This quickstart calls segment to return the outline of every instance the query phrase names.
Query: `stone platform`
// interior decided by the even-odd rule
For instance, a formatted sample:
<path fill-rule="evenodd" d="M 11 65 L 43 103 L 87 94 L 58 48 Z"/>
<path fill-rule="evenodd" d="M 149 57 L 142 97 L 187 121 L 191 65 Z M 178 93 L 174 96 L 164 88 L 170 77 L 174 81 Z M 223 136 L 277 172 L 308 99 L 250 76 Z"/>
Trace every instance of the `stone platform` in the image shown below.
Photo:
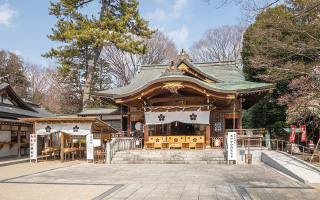
<path fill-rule="evenodd" d="M 224 150 L 215 150 L 211 149 L 199 150 L 183 150 L 175 149 L 173 150 L 131 150 L 121 151 L 116 153 L 112 160 L 112 164 L 227 164 L 227 152 Z"/>

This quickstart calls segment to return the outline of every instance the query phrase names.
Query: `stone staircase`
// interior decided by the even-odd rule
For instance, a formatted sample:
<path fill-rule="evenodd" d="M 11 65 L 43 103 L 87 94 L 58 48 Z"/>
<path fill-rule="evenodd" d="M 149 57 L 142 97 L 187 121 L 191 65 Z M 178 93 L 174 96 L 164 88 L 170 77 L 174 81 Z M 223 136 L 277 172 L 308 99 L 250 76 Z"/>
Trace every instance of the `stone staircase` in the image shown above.
<path fill-rule="evenodd" d="M 114 164 L 227 164 L 227 152 L 223 150 L 180 150 L 174 149 L 176 150 L 132 150 L 120 151 L 116 153 L 112 159 L 111 163 Z"/>

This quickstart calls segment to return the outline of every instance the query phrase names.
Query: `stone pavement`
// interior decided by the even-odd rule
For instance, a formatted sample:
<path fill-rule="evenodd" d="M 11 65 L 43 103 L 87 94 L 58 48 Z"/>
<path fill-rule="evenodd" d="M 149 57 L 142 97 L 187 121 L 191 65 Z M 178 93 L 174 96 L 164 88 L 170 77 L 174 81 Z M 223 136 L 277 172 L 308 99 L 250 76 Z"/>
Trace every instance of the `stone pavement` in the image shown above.
<path fill-rule="evenodd" d="M 281 199 L 319 199 L 320 193 L 320 184 L 307 185 L 292 178 L 264 164 L 248 165 L 206 165 L 196 164 L 192 165 L 176 164 L 165 164 L 155 165 L 151 164 L 141 165 L 118 165 L 92 164 L 71 162 L 65 163 L 49 162 L 36 164 L 28 163 L 13 165 L 14 168 L 8 169 L 12 166 L 0 167 L 0 194 L 7 194 L 6 199 L 35 199 L 33 198 L 28 198 L 28 195 L 19 198 L 19 193 L 13 194 L 3 193 L 10 189 L 14 190 L 18 185 L 18 191 L 22 191 L 22 186 L 27 189 L 31 186 L 35 188 L 39 187 L 38 197 L 40 198 L 48 192 L 47 199 L 70 199 L 76 197 L 80 199 L 153 199 L 254 199 L 272 199 L 276 200 Z M 55 196 L 50 196 L 50 192 L 53 188 L 57 195 Z M 15 170 L 19 173 L 19 165 L 23 172 L 17 174 L 13 176 Z M 34 168 L 42 168 L 43 170 L 34 170 Z M 32 197 L 37 195 L 36 189 Z M 50 164 L 55 165 L 50 168 Z"/>

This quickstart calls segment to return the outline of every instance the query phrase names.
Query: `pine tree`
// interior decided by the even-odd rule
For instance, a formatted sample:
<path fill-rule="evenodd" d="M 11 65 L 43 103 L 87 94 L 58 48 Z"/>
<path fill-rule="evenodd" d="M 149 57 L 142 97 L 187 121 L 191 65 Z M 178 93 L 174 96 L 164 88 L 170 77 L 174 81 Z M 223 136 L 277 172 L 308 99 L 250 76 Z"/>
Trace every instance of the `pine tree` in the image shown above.
<path fill-rule="evenodd" d="M 100 12 L 98 13 L 99 17 L 93 15 L 90 17 L 80 12 L 83 8 L 94 0 L 62 0 L 56 3 L 51 2 L 51 6 L 49 14 L 57 17 L 58 21 L 52 30 L 53 34 L 48 36 L 48 39 L 65 43 L 56 49 L 53 48 L 42 56 L 47 57 L 56 57 L 61 65 L 59 72 L 65 77 L 72 79 L 74 74 L 79 74 L 81 80 L 84 80 L 83 93 L 82 97 L 83 109 L 87 107 L 90 100 L 90 91 L 94 77 L 94 72 L 97 71 L 99 57 L 104 46 L 114 46 L 128 52 L 140 54 L 146 52 L 146 45 L 143 44 L 143 40 L 135 40 L 136 36 L 139 38 L 150 38 L 154 32 L 148 28 L 148 22 L 140 17 L 138 7 L 138 1 L 134 0 L 101 0 L 102 6 Z"/>

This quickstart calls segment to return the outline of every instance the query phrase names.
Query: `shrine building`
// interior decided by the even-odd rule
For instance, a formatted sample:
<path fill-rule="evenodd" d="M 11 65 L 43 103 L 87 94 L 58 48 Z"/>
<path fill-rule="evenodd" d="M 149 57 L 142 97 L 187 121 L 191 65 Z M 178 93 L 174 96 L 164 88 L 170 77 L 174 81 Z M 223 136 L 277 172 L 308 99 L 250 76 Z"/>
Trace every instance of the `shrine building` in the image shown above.
<path fill-rule="evenodd" d="M 184 142 L 191 136 L 197 136 L 204 140 L 204 146 L 209 149 L 212 144 L 210 138 L 215 138 L 224 137 L 227 129 L 242 130 L 242 111 L 249 108 L 263 98 L 275 88 L 275 84 L 251 82 L 246 81 L 236 62 L 232 61 L 210 62 L 193 62 L 183 50 L 177 60 L 167 64 L 143 65 L 137 73 L 135 77 L 130 84 L 120 88 L 112 89 L 94 93 L 104 102 L 117 106 L 120 113 L 120 128 L 123 133 L 136 134 L 140 133 L 143 137 L 145 142 L 150 142 L 150 139 L 161 140 L 168 142 L 175 143 L 172 139 L 178 140 L 180 136 L 185 137 Z M 193 138 L 193 142 L 198 139 Z"/>

